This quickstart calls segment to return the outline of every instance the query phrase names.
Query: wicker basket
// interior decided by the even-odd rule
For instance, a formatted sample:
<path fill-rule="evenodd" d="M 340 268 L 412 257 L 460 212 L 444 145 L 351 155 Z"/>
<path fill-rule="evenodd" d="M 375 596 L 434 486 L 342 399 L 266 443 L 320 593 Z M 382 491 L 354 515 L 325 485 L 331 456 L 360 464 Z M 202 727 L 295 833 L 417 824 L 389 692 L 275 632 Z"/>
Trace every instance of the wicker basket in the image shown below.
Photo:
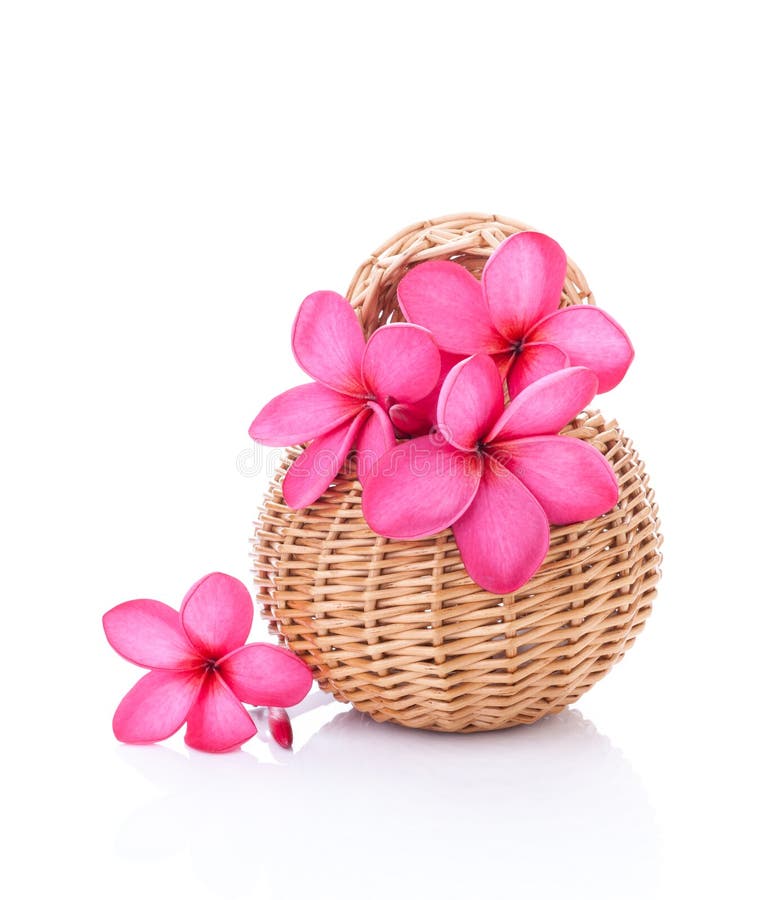
<path fill-rule="evenodd" d="M 651 609 L 661 562 L 657 510 L 642 461 L 615 421 L 607 421 L 599 412 L 585 412 L 564 431 L 591 442 L 606 454 L 619 477 L 619 504 L 608 514 L 581 524 L 552 528 L 549 554 L 533 579 L 514 595 L 496 596 L 480 588 L 467 576 L 451 531 L 418 541 L 392 541 L 372 533 L 361 514 L 361 488 L 349 463 L 319 503 L 296 512 L 283 503 L 280 482 L 300 448 L 288 449 L 261 510 L 253 540 L 254 574 L 264 614 L 281 640 L 310 664 L 321 687 L 376 719 L 424 729 L 464 732 L 492 730 L 535 721 L 576 701 L 620 659 L 642 629 Z M 479 276 L 485 260 L 505 237 L 527 227 L 501 217 L 472 214 L 439 218 L 416 225 L 394 236 L 357 271 L 347 295 L 369 334 L 386 321 L 402 319 L 396 300 L 397 283 L 411 265 L 427 259 L 455 259 Z M 595 302 L 584 277 L 570 261 L 561 305 Z"/>

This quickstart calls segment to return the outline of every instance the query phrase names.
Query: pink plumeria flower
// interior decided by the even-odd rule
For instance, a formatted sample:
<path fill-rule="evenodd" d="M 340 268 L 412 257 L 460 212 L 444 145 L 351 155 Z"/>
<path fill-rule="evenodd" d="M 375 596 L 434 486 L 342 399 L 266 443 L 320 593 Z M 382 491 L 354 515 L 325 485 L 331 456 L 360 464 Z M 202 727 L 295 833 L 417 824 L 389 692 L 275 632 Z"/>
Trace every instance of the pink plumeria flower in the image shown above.
<path fill-rule="evenodd" d="M 451 526 L 468 574 L 484 589 L 500 594 L 513 592 L 527 582 L 543 562 L 549 546 L 549 523 L 561 525 L 593 518 L 611 509 L 618 499 L 617 480 L 609 463 L 596 448 L 581 440 L 556 434 L 596 395 L 597 377 L 588 369 L 573 366 L 545 376 L 526 388 L 505 409 L 502 381 L 498 367 L 488 355 L 476 355 L 455 366 L 444 381 L 438 405 L 439 432 L 405 442 L 386 454 L 363 491 L 363 515 L 374 531 L 390 538 L 410 540 L 431 536 Z"/>
<path fill-rule="evenodd" d="M 185 741 L 192 748 L 209 752 L 222 752 L 236 748 L 256 734 L 257 728 L 242 702 L 258 706 L 291 706 L 303 700 L 313 681 L 309 667 L 292 652 L 266 643 L 245 644 L 253 621 L 253 604 L 248 591 L 240 580 L 215 572 L 198 581 L 185 596 L 179 613 L 159 600 L 136 599 L 116 606 L 102 617 L 107 640 L 120 655 L 139 666 L 151 669 L 123 698 L 113 718 L 114 735 L 125 743 L 148 743 L 167 739 L 187 722 Z"/>
<path fill-rule="evenodd" d="M 283 494 L 287 504 L 296 509 L 308 506 L 320 497 L 335 478 L 350 450 L 357 449 L 360 479 L 395 442 L 395 432 L 388 412 L 391 407 L 412 403 L 426 396 L 435 386 L 440 370 L 440 354 L 430 333 L 420 326 L 407 323 L 388 324 L 375 331 L 366 343 L 359 321 L 349 302 L 336 293 L 324 291 L 310 295 L 302 303 L 292 331 L 292 349 L 297 362 L 316 382 L 293 388 L 271 400 L 253 421 L 248 434 L 255 440 L 268 446 L 285 446 L 313 441 L 292 464 L 283 482 Z"/>
<path fill-rule="evenodd" d="M 429 329 L 443 350 L 464 355 L 491 354 L 507 379 L 511 398 L 543 375 L 570 366 L 585 366 L 597 375 L 599 392 L 607 392 L 620 382 L 633 359 L 633 348 L 623 329 L 607 314 L 595 306 L 577 305 L 558 310 L 566 272 L 566 254 L 552 238 L 536 232 L 518 232 L 502 242 L 487 261 L 480 281 L 457 262 L 432 260 L 412 268 L 398 285 L 398 300 L 407 319 Z"/>

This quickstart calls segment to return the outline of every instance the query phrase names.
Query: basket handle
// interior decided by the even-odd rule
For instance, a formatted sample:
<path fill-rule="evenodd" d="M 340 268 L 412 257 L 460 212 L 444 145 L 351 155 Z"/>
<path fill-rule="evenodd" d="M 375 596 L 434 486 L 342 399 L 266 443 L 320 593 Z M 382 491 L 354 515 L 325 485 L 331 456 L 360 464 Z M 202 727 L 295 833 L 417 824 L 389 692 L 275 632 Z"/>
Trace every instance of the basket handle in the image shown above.
<path fill-rule="evenodd" d="M 397 285 L 406 272 L 415 264 L 431 259 L 454 259 L 479 274 L 486 260 L 504 239 L 517 232 L 531 230 L 526 224 L 496 215 L 477 213 L 464 213 L 417 222 L 389 238 L 358 268 L 351 282 L 346 296 L 356 311 L 367 336 L 387 321 L 404 321 L 397 300 Z M 596 304 L 582 272 L 567 258 L 567 275 L 560 307 L 581 303 Z"/>

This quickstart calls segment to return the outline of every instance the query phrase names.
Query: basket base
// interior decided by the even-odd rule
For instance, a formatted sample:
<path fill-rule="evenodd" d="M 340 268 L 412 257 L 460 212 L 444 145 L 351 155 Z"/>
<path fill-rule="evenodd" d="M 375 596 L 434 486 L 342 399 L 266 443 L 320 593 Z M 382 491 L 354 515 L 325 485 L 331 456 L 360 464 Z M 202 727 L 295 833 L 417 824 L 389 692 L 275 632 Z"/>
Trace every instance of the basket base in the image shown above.
<path fill-rule="evenodd" d="M 608 457 L 619 479 L 620 499 L 613 511 L 592 521 L 552 529 L 549 554 L 534 578 L 517 593 L 501 597 L 483 590 L 467 576 L 451 531 L 420 541 L 391 541 L 372 533 L 361 514 L 361 489 L 350 468 L 315 506 L 294 512 L 283 503 L 279 482 L 299 449 L 289 451 L 261 512 L 254 539 L 255 578 L 263 614 L 277 637 L 311 666 L 322 688 L 378 721 L 434 731 L 463 733 L 496 730 L 534 722 L 575 702 L 623 656 L 646 624 L 658 580 L 660 557 L 657 512 L 642 463 L 616 423 L 606 423 L 599 413 L 584 413 L 564 433 L 590 441 Z"/>

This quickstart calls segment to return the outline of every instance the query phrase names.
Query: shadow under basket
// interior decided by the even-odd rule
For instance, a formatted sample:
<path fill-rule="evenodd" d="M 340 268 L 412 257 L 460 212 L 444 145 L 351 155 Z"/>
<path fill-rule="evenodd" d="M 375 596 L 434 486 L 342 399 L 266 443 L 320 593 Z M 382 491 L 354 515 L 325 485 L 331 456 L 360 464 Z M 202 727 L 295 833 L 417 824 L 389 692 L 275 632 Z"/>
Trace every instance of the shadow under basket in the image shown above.
<path fill-rule="evenodd" d="M 599 412 L 584 412 L 562 432 L 592 442 L 611 462 L 619 482 L 619 502 L 606 516 L 568 526 L 552 527 L 549 553 L 535 576 L 516 593 L 500 597 L 482 589 L 468 577 L 451 531 L 416 541 L 388 540 L 372 532 L 362 516 L 362 493 L 351 460 L 322 498 L 312 506 L 296 512 L 284 504 L 280 484 L 299 448 L 288 449 L 263 504 L 253 537 L 253 561 L 259 601 L 274 633 L 310 665 L 322 688 L 380 721 L 446 732 L 484 731 L 531 723 L 576 701 L 620 659 L 638 636 L 651 610 L 661 563 L 658 513 L 642 462 L 615 421 L 606 421 Z M 387 321 L 401 321 L 395 287 L 410 266 L 427 259 L 454 259 L 479 276 L 486 258 L 505 237 L 527 227 L 500 217 L 474 214 L 445 217 L 416 225 L 392 238 L 359 269 L 347 295 L 368 334 Z M 582 274 L 570 261 L 560 306 L 595 302 Z"/>

